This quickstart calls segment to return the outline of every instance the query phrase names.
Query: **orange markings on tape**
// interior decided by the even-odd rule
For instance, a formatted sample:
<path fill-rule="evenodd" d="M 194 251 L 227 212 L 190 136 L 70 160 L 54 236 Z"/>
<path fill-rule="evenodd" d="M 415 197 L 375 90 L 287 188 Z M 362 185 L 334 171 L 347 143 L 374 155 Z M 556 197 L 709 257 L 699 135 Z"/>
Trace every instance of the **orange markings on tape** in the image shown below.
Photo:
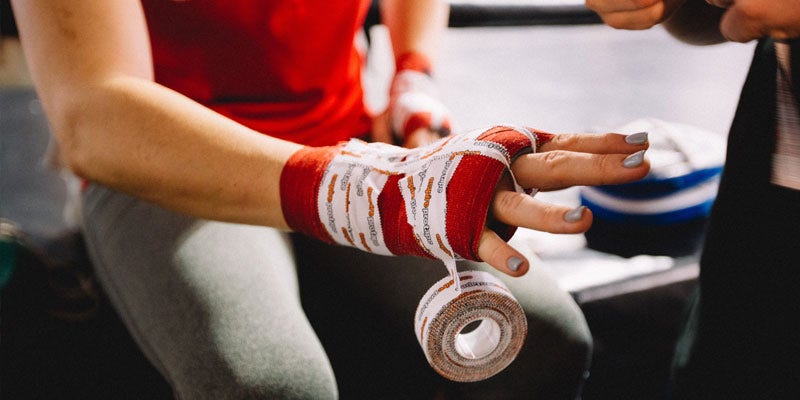
<path fill-rule="evenodd" d="M 436 290 L 438 291 L 436 292 L 440 292 L 448 288 L 454 284 L 454 280 L 452 279 L 451 279 Z"/>
<path fill-rule="evenodd" d="M 443 251 L 450 257 L 454 257 L 453 256 L 450 250 L 447 249 L 442 240 L 441 235 L 437 233 L 436 236 L 437 241 L 440 248 Z"/>
<path fill-rule="evenodd" d="M 349 234 L 346 229 L 347 228 L 342 227 L 341 229 L 346 239 L 350 244 L 351 246 L 356 247 L 356 246 L 354 242 Z"/>
<path fill-rule="evenodd" d="M 349 213 L 350 198 L 351 184 L 352 183 L 348 183 L 346 190 L 345 213 Z"/>
<path fill-rule="evenodd" d="M 359 235 L 361 242 L 364 247 L 368 252 L 372 252 L 372 251 L 369 245 L 367 244 L 364 233 L 362 232 L 363 233 L 359 233 Z"/>
<path fill-rule="evenodd" d="M 392 176 L 396 175 L 400 175 L 400 173 L 381 169 L 377 168 L 372 168 L 372 171 L 385 175 Z"/>
<path fill-rule="evenodd" d="M 432 176 L 429 180 L 425 193 L 424 208 L 428 208 L 431 198 L 432 188 L 434 179 Z"/>
<path fill-rule="evenodd" d="M 472 155 L 480 155 L 480 152 L 476 151 L 464 150 L 465 151 L 460 151 L 452 153 L 449 159 L 454 160 L 457 156 Z"/>
<path fill-rule="evenodd" d="M 368 197 L 369 207 L 369 216 L 374 218 L 375 208 L 372 198 L 373 189 L 372 187 L 368 187 L 367 193 Z"/>
<path fill-rule="evenodd" d="M 338 177 L 338 174 L 334 174 L 328 187 L 328 191 L 327 202 L 330 203 L 332 202 L 335 187 L 335 183 Z"/>
<path fill-rule="evenodd" d="M 415 187 L 413 183 L 413 177 L 409 177 L 408 180 L 408 189 L 409 189 L 412 200 L 415 199 Z"/>
<path fill-rule="evenodd" d="M 341 150 L 341 154 L 344 155 L 348 155 L 354 157 L 361 158 L 362 156 L 363 155 L 359 154 L 346 150 Z"/>

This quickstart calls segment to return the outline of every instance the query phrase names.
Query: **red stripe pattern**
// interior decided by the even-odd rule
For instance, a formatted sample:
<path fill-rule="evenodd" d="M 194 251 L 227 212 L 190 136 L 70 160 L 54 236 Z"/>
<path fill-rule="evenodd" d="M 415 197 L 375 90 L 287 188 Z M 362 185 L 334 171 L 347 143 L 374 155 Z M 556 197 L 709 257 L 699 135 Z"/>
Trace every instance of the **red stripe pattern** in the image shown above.
<path fill-rule="evenodd" d="M 381 143 L 370 144 L 356 140 L 334 147 L 304 148 L 292 156 L 285 167 L 281 177 L 282 208 L 287 222 L 292 229 L 328 242 L 351 246 L 380 254 L 411 255 L 445 260 L 459 258 L 478 260 L 478 244 L 498 182 L 515 158 L 522 154 L 535 151 L 535 147 L 551 139 L 550 134 L 525 128 L 498 126 L 490 129 L 449 137 L 427 146 L 415 149 L 406 149 Z M 497 233 L 507 241 L 513 235 L 515 227 L 505 226 Z"/>

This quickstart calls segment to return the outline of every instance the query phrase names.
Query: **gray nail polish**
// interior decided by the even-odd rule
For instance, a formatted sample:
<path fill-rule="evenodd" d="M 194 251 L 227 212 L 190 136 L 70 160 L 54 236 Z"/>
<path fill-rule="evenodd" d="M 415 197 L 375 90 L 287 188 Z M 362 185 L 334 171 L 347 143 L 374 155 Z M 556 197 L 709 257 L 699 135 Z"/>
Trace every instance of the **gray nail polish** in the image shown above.
<path fill-rule="evenodd" d="M 626 136 L 625 139 L 626 143 L 634 145 L 641 145 L 647 143 L 648 139 L 648 132 L 639 132 Z"/>
<path fill-rule="evenodd" d="M 507 265 L 509 269 L 510 270 L 516 272 L 524 261 L 520 258 L 515 256 L 511 256 L 507 261 Z"/>
<path fill-rule="evenodd" d="M 632 168 L 640 166 L 643 163 L 645 150 L 641 150 L 626 157 L 623 161 L 623 166 L 626 168 Z"/>
<path fill-rule="evenodd" d="M 580 220 L 581 220 L 583 213 L 586 208 L 586 206 L 579 206 L 567 212 L 564 216 L 564 220 L 568 222 L 576 222 Z"/>

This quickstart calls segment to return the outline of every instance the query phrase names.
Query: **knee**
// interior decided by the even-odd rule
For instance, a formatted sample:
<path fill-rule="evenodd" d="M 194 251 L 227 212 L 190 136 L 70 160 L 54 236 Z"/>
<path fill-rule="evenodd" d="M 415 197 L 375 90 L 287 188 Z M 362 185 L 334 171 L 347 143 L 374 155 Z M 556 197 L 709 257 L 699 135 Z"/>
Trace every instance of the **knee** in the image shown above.
<path fill-rule="evenodd" d="M 538 340 L 542 342 L 537 351 L 544 358 L 558 360 L 567 373 L 571 371 L 583 376 L 588 369 L 590 365 L 593 348 L 593 339 L 588 326 L 582 314 L 578 314 L 567 320 L 558 321 L 562 323 L 545 326 L 538 321 L 534 321 L 532 331 L 529 335 L 529 339 L 534 341 Z"/>
<path fill-rule="evenodd" d="M 332 372 L 328 366 L 301 362 L 293 365 L 289 364 L 280 364 L 272 366 L 267 373 L 253 373 L 252 368 L 248 368 L 243 371 L 235 371 L 227 377 L 227 394 L 232 394 L 231 398 L 242 399 L 287 399 L 305 400 L 328 399 L 332 400 L 339 398 L 335 380 Z"/>
<path fill-rule="evenodd" d="M 228 359 L 218 363 L 212 367 L 207 364 L 198 366 L 190 378 L 179 379 L 175 383 L 176 399 L 294 399 L 299 400 L 338 399 L 338 391 L 334 375 L 327 360 L 310 360 L 306 357 L 297 357 L 293 359 L 283 359 L 279 360 L 265 358 L 258 362 Z"/>
<path fill-rule="evenodd" d="M 562 399 L 575 399 L 580 397 L 580 393 L 589 373 L 593 348 L 593 340 L 585 320 L 582 317 L 554 324 L 536 320 L 529 320 L 529 333 L 524 352 L 520 354 L 519 368 L 528 370 L 528 389 L 521 392 L 535 393 L 539 395 L 535 398 Z"/>

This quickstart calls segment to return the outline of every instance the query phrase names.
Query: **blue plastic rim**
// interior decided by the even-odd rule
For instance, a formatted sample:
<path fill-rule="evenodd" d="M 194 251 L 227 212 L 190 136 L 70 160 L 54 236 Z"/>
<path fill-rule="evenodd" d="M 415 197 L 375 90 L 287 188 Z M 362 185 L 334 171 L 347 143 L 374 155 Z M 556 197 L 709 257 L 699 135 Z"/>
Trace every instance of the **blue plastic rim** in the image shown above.
<path fill-rule="evenodd" d="M 651 214 L 634 214 L 615 211 L 595 203 L 582 196 L 581 197 L 581 204 L 587 206 L 592 212 L 597 220 L 602 220 L 619 223 L 626 223 L 650 225 L 667 225 L 680 223 L 699 218 L 703 218 L 707 217 L 711 210 L 715 199 L 710 199 L 706 201 L 686 208 L 673 210 L 668 212 Z"/>
<path fill-rule="evenodd" d="M 631 199 L 650 199 L 657 198 L 676 193 L 682 190 L 700 185 L 718 177 L 721 173 L 722 167 L 720 167 L 697 170 L 685 175 L 667 178 L 661 178 L 652 176 L 648 176 L 639 181 L 623 184 L 616 185 L 594 186 L 594 188 L 607 194 L 622 198 Z"/>

